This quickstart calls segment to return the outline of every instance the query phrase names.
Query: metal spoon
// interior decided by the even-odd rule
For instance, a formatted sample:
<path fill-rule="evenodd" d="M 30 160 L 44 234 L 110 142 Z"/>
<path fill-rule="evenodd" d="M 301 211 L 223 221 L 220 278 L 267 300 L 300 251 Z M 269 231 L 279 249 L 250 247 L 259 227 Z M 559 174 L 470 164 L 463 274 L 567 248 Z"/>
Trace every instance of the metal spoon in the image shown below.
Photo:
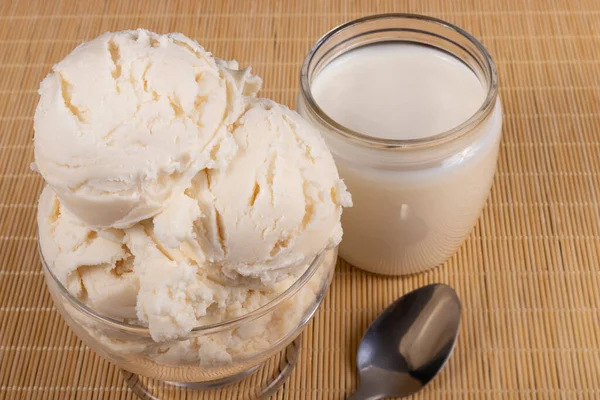
<path fill-rule="evenodd" d="M 399 298 L 380 314 L 368 329 L 359 346 L 357 357 L 357 363 L 360 380 L 360 385 L 357 391 L 350 396 L 348 400 L 373 400 L 385 397 L 403 397 L 411 395 L 420 390 L 438 374 L 452 353 L 459 331 L 461 312 L 461 303 L 455 291 L 445 284 L 433 284 L 422 287 Z"/>

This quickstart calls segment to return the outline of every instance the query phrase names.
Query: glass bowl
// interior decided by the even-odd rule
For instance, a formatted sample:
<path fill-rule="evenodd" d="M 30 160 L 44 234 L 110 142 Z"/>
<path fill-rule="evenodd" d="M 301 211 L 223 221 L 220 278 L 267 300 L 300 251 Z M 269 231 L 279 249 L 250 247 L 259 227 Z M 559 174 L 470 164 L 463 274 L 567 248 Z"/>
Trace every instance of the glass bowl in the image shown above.
<path fill-rule="evenodd" d="M 161 342 L 154 342 L 147 328 L 129 321 L 119 320 L 96 312 L 70 293 L 52 272 L 39 247 L 45 279 L 55 306 L 70 327 L 85 344 L 102 357 L 119 367 L 128 385 L 139 397 L 148 399 L 169 398 L 179 389 L 183 390 L 212 389 L 249 379 L 250 374 L 259 369 L 269 365 L 270 370 L 260 372 L 262 378 L 253 384 L 247 397 L 262 397 L 273 393 L 281 386 L 293 368 L 298 358 L 301 341 L 300 334 L 321 303 L 331 282 L 337 259 L 337 248 L 327 250 L 315 257 L 298 279 L 266 305 L 239 317 L 211 325 L 197 326 L 186 338 Z M 280 362 L 266 362 L 276 357 Z"/>

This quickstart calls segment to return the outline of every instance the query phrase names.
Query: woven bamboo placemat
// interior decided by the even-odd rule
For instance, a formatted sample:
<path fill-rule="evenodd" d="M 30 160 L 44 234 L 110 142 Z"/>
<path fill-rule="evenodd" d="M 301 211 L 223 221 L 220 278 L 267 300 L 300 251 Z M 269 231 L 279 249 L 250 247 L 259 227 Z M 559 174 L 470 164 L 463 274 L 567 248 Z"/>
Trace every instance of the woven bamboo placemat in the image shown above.
<path fill-rule="evenodd" d="M 160 32 L 181 31 L 223 58 L 234 58 L 250 66 L 266 80 L 263 95 L 293 107 L 298 86 L 298 69 L 308 49 L 320 35 L 340 23 L 363 15 L 385 12 L 413 12 L 437 16 L 464 27 L 483 41 L 498 63 L 505 114 L 499 168 L 488 204 L 475 230 L 457 254 L 444 265 L 428 273 L 402 278 L 383 278 L 362 273 L 341 261 L 327 299 L 306 331 L 301 361 L 277 399 L 340 399 L 350 393 L 357 383 L 353 356 L 363 332 L 380 310 L 402 293 L 431 282 L 445 282 L 455 287 L 464 303 L 462 328 L 456 352 L 442 374 L 416 398 L 458 399 L 471 398 L 600 399 L 600 1 L 494 1 L 413 0 L 369 1 L 202 1 L 87 2 L 73 0 L 57 1 L 0 2 L 0 398 L 88 398 L 99 399 L 132 398 L 116 368 L 98 357 L 77 339 L 55 311 L 44 284 L 36 248 L 35 205 L 43 181 L 28 169 L 32 158 L 32 119 L 39 83 L 54 64 L 80 43 L 104 31 L 142 27 Z M 212 393 L 210 398 L 231 398 L 232 392 Z"/>

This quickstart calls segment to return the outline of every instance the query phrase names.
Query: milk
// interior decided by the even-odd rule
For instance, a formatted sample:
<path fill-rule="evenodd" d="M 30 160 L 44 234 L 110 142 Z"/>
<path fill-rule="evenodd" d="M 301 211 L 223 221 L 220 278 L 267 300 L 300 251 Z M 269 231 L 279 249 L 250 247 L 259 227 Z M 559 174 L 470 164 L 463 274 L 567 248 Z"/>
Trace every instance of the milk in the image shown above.
<path fill-rule="evenodd" d="M 375 137 L 393 139 L 414 139 L 428 137 L 458 126 L 474 114 L 483 102 L 486 92 L 476 75 L 458 59 L 446 53 L 429 47 L 413 44 L 378 44 L 357 49 L 335 59 L 314 79 L 312 86 L 312 93 L 318 105 L 332 118 L 347 128 Z"/>
<path fill-rule="evenodd" d="M 501 110 L 499 101 L 487 118 L 460 137 L 447 143 L 425 145 L 423 149 L 391 152 L 384 150 L 359 149 L 335 132 L 324 131 L 324 136 L 335 158 L 340 173 L 353 196 L 354 207 L 344 211 L 342 218 L 344 234 L 339 255 L 359 268 L 382 274 L 406 274 L 422 271 L 440 264 L 453 254 L 471 231 L 486 201 L 495 171 L 501 128 Z M 313 78 L 311 91 L 315 101 L 325 114 L 347 129 L 375 138 L 423 141 L 461 125 L 475 114 L 484 102 L 488 90 L 472 70 L 452 55 L 428 46 L 404 43 L 387 43 L 361 47 L 350 51 L 331 61 Z"/>

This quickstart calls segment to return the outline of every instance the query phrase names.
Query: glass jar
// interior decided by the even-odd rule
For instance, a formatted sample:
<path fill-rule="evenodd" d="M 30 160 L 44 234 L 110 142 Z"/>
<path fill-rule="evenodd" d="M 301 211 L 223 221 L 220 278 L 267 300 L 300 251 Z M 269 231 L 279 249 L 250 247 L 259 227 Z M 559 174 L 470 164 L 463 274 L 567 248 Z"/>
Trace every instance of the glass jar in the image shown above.
<path fill-rule="evenodd" d="M 340 255 L 350 263 L 364 270 L 387 275 L 400 275 L 424 271 L 445 262 L 460 246 L 472 230 L 486 202 L 496 169 L 501 132 L 502 116 L 496 67 L 490 55 L 479 41 L 462 29 L 443 21 L 424 16 L 405 14 L 385 14 L 362 18 L 337 27 L 321 38 L 307 55 L 301 70 L 301 91 L 298 97 L 298 111 L 320 129 L 335 159 L 339 171 L 353 197 L 354 207 L 345 210 L 342 219 L 344 238 L 340 247 Z M 484 88 L 485 98 L 477 112 L 459 126 L 424 138 L 405 140 L 383 139 L 365 132 L 355 132 L 335 121 L 322 110 L 313 97 L 311 88 L 315 78 L 334 59 L 354 49 L 386 42 L 399 42 L 430 46 L 454 56 L 472 70 Z"/>

